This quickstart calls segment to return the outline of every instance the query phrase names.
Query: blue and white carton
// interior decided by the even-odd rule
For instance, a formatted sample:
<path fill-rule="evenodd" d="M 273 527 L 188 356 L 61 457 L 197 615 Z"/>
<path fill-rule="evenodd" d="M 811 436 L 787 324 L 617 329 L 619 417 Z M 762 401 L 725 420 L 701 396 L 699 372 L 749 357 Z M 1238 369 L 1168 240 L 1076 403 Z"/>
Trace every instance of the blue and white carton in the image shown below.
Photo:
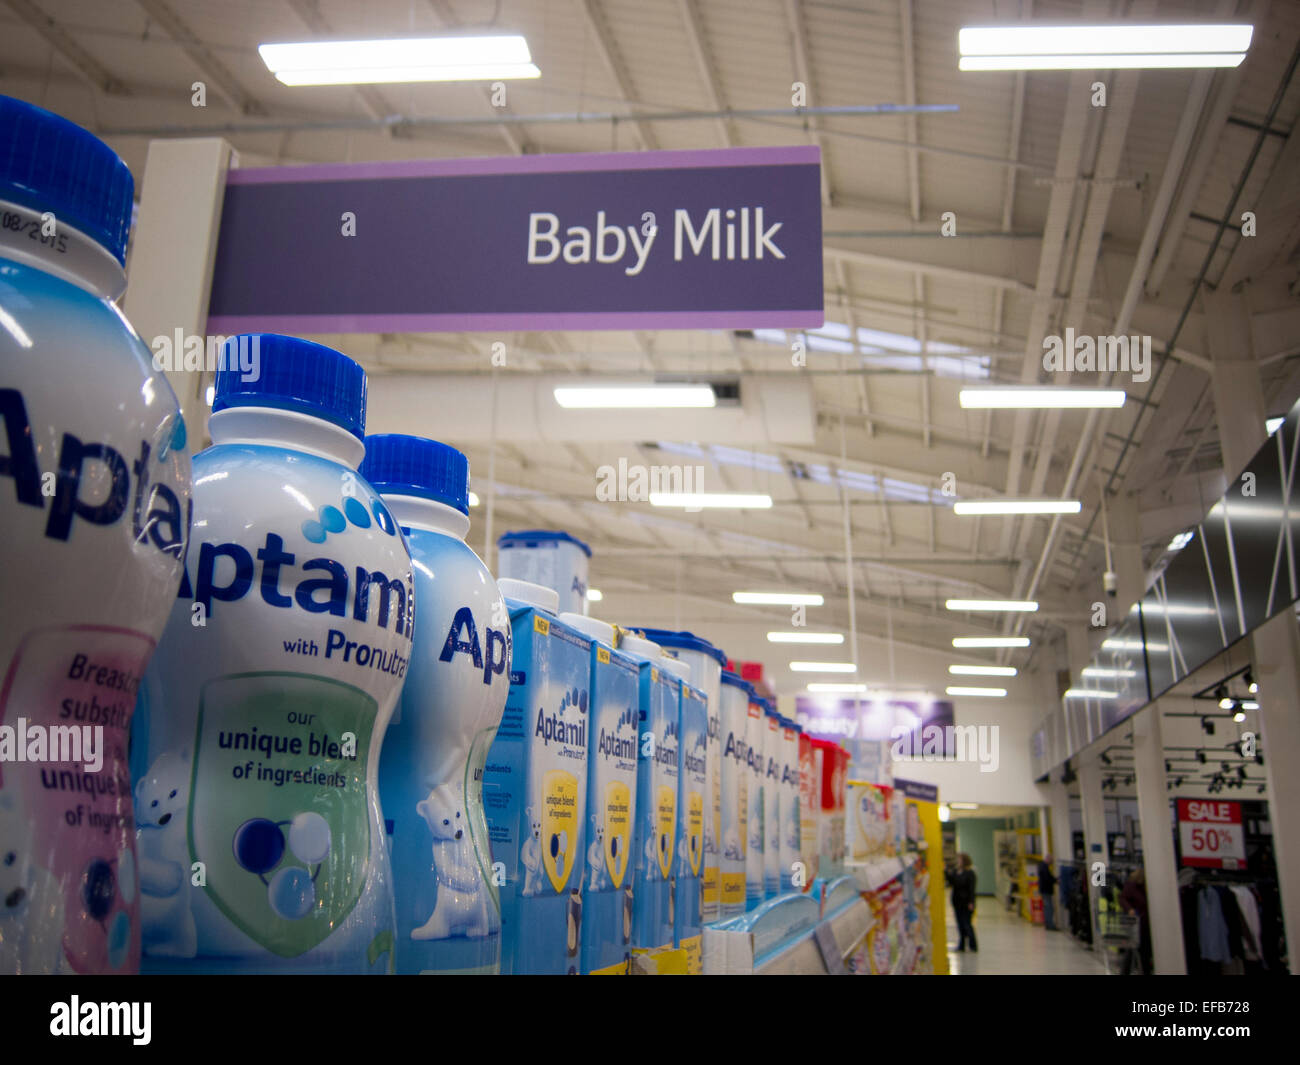
<path fill-rule="evenodd" d="M 705 825 L 709 810 L 707 761 L 709 722 L 708 700 L 704 692 L 682 678 L 680 704 L 678 780 L 679 839 L 676 872 L 674 945 L 685 952 L 686 972 L 691 975 L 702 973 L 703 876 Z"/>
<path fill-rule="evenodd" d="M 587 788 L 588 721 L 591 639 L 556 617 L 557 596 L 551 590 L 519 581 L 504 579 L 497 581 L 511 619 L 512 663 L 508 701 L 485 765 L 483 795 L 494 862 L 505 868 L 501 893 L 501 972 L 509 974 L 578 974 L 582 917 L 582 844 Z"/>
<path fill-rule="evenodd" d="M 615 627 L 597 619 L 564 613 L 560 619 L 592 638 L 590 666 L 587 813 L 583 843 L 582 890 L 581 973 L 602 975 L 627 974 L 632 943 L 633 893 L 632 855 L 637 781 L 640 671 L 638 662 L 614 649 Z"/>
<path fill-rule="evenodd" d="M 675 860 L 678 835 L 678 735 L 680 708 L 680 680 L 662 666 L 660 647 L 649 641 L 623 631 L 618 648 L 639 661 L 640 683 L 638 707 L 639 735 L 637 788 L 634 851 L 632 954 L 650 954 L 673 949 Z"/>

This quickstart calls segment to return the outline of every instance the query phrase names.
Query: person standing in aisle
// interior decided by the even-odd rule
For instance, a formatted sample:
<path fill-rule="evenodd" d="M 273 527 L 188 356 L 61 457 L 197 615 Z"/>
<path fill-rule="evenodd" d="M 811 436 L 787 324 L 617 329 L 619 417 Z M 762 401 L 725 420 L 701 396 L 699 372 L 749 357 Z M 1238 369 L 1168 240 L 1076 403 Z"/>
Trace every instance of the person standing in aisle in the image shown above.
<path fill-rule="evenodd" d="M 952 892 L 951 899 L 959 932 L 958 952 L 965 952 L 967 939 L 972 952 L 977 952 L 977 944 L 972 922 L 975 908 L 976 876 L 970 855 L 962 852 L 958 857 L 958 870 L 951 875 Z"/>
<path fill-rule="evenodd" d="M 1053 859 L 1051 854 L 1046 854 L 1038 865 L 1038 888 L 1043 901 L 1045 930 L 1055 930 L 1055 896 L 1057 879 L 1052 870 Z"/>

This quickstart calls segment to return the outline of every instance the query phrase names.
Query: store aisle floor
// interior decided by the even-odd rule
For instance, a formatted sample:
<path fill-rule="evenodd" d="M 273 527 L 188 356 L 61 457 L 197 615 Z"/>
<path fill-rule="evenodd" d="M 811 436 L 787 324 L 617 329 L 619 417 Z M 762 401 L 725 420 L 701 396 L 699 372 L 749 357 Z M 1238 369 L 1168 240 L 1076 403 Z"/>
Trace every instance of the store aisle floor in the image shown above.
<path fill-rule="evenodd" d="M 979 946 L 979 952 L 956 953 L 958 934 L 950 903 L 947 907 L 947 931 L 949 971 L 955 975 L 1105 975 L 1105 969 L 1099 958 L 1063 931 L 1048 932 L 1041 925 L 1034 925 L 1011 913 L 994 898 L 979 898 L 974 926 Z"/>

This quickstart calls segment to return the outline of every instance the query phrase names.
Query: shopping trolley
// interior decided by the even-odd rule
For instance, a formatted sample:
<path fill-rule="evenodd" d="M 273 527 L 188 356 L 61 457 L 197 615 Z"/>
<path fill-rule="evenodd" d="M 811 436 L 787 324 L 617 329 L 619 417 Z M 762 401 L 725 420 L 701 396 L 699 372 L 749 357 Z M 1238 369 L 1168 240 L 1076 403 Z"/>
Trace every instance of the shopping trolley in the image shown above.
<path fill-rule="evenodd" d="M 1140 920 L 1136 915 L 1104 909 L 1098 913 L 1098 925 L 1103 954 L 1103 960 L 1108 974 L 1144 974 L 1140 948 Z"/>

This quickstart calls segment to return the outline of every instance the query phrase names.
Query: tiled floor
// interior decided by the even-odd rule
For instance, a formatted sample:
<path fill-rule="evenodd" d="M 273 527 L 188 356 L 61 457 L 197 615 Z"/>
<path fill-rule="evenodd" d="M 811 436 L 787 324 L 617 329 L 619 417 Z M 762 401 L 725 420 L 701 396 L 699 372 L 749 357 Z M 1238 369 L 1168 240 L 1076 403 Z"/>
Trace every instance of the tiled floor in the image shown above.
<path fill-rule="evenodd" d="M 994 898 L 979 898 L 974 925 L 979 952 L 955 952 L 958 935 L 950 904 L 947 909 L 947 924 L 949 972 L 958 975 L 1105 975 L 1105 969 L 1099 957 L 1080 944 L 1066 931 L 1047 931 L 1040 925 L 1034 925 L 1009 912 Z"/>

